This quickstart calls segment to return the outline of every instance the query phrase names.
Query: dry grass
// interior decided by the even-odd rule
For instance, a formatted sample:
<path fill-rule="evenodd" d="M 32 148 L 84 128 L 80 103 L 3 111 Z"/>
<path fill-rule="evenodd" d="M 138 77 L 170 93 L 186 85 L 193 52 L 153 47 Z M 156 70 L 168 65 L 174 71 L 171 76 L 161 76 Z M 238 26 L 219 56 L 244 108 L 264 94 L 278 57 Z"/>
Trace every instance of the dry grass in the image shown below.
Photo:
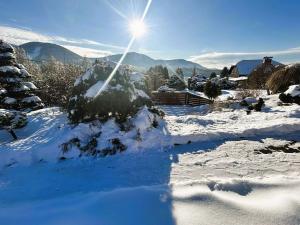
<path fill-rule="evenodd" d="M 299 84 L 300 84 L 300 63 L 296 64 L 290 65 L 284 67 L 273 73 L 267 83 L 268 88 L 274 93 L 277 93 L 286 91 L 290 85 Z"/>

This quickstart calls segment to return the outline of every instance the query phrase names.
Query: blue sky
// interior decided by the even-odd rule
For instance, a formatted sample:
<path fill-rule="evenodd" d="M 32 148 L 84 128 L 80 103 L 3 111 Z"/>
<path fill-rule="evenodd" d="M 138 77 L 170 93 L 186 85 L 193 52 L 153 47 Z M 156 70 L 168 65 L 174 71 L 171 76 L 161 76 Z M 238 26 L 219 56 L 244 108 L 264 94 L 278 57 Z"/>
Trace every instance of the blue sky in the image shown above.
<path fill-rule="evenodd" d="M 229 66 L 241 59 L 247 59 L 260 58 L 266 55 L 272 55 L 277 60 L 286 63 L 300 61 L 300 1 L 296 0 L 246 0 L 153 0 L 145 21 L 148 27 L 146 34 L 135 42 L 132 50 L 144 53 L 155 58 L 183 58 L 192 60 L 209 67 L 216 67 Z M 63 45 L 82 55 L 93 56 L 98 56 L 115 53 L 121 53 L 127 45 L 131 37 L 128 26 L 130 20 L 141 15 L 148 0 L 26 0 L 0 0 L 0 37 L 17 44 L 32 41 L 47 41 Z"/>

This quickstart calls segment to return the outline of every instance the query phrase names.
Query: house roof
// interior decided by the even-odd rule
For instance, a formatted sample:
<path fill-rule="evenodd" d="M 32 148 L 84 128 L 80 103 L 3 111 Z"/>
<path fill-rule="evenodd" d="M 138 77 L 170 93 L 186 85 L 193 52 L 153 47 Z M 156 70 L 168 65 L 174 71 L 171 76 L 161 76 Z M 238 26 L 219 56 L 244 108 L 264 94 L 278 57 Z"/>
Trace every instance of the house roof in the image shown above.
<path fill-rule="evenodd" d="M 242 76 L 247 76 L 258 66 L 263 63 L 263 60 L 261 59 L 257 59 L 259 60 L 243 60 L 237 63 L 236 66 L 241 77 Z M 272 64 L 275 66 L 280 65 L 280 63 L 275 61 L 272 61 Z"/>

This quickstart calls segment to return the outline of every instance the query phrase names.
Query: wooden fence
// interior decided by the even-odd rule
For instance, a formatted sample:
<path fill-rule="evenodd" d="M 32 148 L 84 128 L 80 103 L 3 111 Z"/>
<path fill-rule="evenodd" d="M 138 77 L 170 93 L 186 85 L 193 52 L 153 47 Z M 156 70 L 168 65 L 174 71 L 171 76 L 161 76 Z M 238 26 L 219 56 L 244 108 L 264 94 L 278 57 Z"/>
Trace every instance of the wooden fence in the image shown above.
<path fill-rule="evenodd" d="M 152 92 L 152 99 L 156 105 L 187 105 L 196 106 L 206 104 L 210 104 L 211 100 L 208 99 L 189 92 L 188 91 L 176 92 L 159 92 L 155 91 L 157 92 Z"/>

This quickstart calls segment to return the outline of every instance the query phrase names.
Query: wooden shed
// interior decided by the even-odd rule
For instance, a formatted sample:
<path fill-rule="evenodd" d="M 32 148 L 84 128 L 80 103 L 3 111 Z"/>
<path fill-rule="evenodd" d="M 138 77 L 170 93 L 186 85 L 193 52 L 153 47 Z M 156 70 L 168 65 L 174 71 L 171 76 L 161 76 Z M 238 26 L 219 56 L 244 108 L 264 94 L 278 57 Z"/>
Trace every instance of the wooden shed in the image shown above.
<path fill-rule="evenodd" d="M 152 92 L 152 99 L 156 105 L 188 105 L 195 106 L 207 104 L 210 104 L 212 101 L 207 98 L 204 94 L 201 93 L 188 90 L 183 90 L 185 91 L 168 91 L 164 92 L 156 91 Z"/>

